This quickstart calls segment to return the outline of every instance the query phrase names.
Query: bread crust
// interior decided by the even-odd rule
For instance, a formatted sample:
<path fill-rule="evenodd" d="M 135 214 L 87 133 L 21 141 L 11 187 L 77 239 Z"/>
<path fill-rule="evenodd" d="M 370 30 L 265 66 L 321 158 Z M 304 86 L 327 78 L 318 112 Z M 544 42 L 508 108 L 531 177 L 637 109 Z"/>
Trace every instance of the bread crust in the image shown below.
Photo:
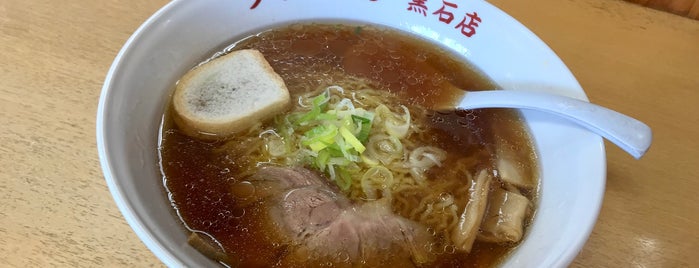
<path fill-rule="evenodd" d="M 289 108 L 290 99 L 288 90 L 283 80 L 273 69 L 259 51 L 252 49 L 244 49 L 231 52 L 215 59 L 189 71 L 177 83 L 173 97 L 174 121 L 185 134 L 201 139 L 214 140 L 225 138 L 231 135 L 248 129 L 257 123 L 267 120 Z M 205 96 L 208 100 L 222 96 L 211 96 L 210 91 L 203 87 L 216 85 L 216 89 L 229 96 L 237 97 L 237 99 L 228 99 L 223 103 L 235 102 L 240 105 L 221 107 L 207 107 L 224 111 L 213 116 L 200 110 L 208 104 L 195 107 L 198 100 L 193 100 L 192 95 Z M 231 63 L 239 60 L 248 62 L 255 65 L 245 65 L 245 69 L 232 70 L 226 68 L 240 67 L 243 62 Z M 241 98 L 240 95 L 255 96 L 255 98 Z M 222 73 L 236 77 L 222 77 Z M 257 88 L 268 85 L 275 88 Z M 228 78 L 235 82 L 223 81 Z M 220 105 L 221 101 L 213 101 Z M 240 84 L 240 80 L 247 82 Z M 241 92 L 232 92 L 236 90 Z"/>

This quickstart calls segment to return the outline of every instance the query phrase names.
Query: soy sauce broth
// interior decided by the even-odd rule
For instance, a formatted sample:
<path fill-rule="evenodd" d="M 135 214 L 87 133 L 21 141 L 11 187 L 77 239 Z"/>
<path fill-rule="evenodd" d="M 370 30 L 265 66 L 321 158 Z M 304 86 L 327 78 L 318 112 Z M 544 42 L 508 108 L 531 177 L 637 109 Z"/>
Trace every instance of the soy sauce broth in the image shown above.
<path fill-rule="evenodd" d="M 454 88 L 488 90 L 497 86 L 472 67 L 431 43 L 391 30 L 365 26 L 309 24 L 297 24 L 260 33 L 235 43 L 225 49 L 222 53 L 233 50 L 252 48 L 259 50 L 278 74 L 284 79 L 294 102 L 299 94 L 341 81 L 348 75 L 369 79 L 378 88 L 393 92 L 403 102 L 430 107 L 456 101 L 465 93 Z M 231 192 L 231 185 L 249 174 L 249 169 L 256 164 L 247 156 L 256 152 L 220 150 L 226 141 L 207 142 L 188 137 L 179 131 L 168 110 L 164 117 L 160 152 L 166 188 L 176 211 L 187 228 L 207 233 L 217 240 L 235 263 L 241 263 L 245 266 L 274 266 L 275 260 L 284 250 L 283 246 L 268 242 L 275 239 L 264 229 L 272 227 L 259 219 L 261 211 L 235 209 L 237 199 Z M 536 176 L 535 157 L 527 132 L 516 112 L 500 109 L 489 109 L 454 113 L 434 113 L 430 116 L 433 140 L 450 154 L 461 154 L 465 151 L 476 151 L 481 154 L 484 165 L 493 165 L 494 141 L 500 140 L 517 149 L 518 157 L 532 177 Z M 512 250 L 513 246 L 476 242 L 470 254 L 456 253 L 441 258 L 434 264 L 438 267 L 492 267 Z M 499 131 L 496 137 L 492 130 L 493 125 L 510 131 Z M 524 194 L 536 203 L 536 191 Z"/>

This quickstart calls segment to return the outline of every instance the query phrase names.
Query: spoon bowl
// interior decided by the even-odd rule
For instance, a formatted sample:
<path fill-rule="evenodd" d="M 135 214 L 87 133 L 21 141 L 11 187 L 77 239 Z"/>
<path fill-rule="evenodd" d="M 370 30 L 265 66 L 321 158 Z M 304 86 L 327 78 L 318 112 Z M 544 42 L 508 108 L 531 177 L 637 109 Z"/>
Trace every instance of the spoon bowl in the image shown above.
<path fill-rule="evenodd" d="M 640 121 L 620 113 L 598 105 L 572 98 L 553 94 L 526 91 L 506 90 L 489 90 L 485 91 L 468 91 L 456 106 L 456 108 L 465 110 L 485 108 L 505 108 L 532 109 L 547 112 L 567 119 L 607 139 L 637 159 L 641 158 L 650 147 L 652 139 L 652 131 L 647 125 Z"/>

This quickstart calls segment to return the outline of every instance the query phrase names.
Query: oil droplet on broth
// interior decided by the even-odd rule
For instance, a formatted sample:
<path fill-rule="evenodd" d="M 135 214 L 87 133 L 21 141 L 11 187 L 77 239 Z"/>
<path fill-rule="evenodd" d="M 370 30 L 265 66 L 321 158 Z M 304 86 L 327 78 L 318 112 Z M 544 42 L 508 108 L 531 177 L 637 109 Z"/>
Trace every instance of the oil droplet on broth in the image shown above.
<path fill-rule="evenodd" d="M 235 218 L 241 218 L 246 214 L 246 210 L 243 208 L 237 208 L 231 211 L 231 216 Z"/>
<path fill-rule="evenodd" d="M 240 199 L 246 199 L 253 196 L 255 193 L 255 187 L 251 182 L 247 181 L 243 181 L 236 183 L 231 186 L 231 191 L 235 198 Z"/>

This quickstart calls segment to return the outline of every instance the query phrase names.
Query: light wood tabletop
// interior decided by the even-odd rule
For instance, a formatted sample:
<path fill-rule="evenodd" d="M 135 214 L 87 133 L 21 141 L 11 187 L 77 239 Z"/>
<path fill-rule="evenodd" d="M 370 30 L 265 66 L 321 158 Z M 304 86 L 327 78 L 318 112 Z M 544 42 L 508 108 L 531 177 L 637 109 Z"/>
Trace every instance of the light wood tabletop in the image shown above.
<path fill-rule="evenodd" d="M 133 31 L 168 0 L 114 0 L 100 1 L 2 0 L 0 4 L 0 267 L 138 267 L 163 266 L 129 228 L 110 195 L 100 169 L 95 140 L 95 122 L 98 99 L 105 74 L 118 51 Z M 607 142 L 608 171 L 604 203 L 597 223 L 589 240 L 572 265 L 576 267 L 699 267 L 699 149 L 699 21 L 654 10 L 619 0 L 552 0 L 518 1 L 492 0 L 491 2 L 527 26 L 550 46 L 570 68 L 588 94 L 591 101 L 640 119 L 652 127 L 654 132 L 653 145 L 645 157 L 637 160 Z"/>

